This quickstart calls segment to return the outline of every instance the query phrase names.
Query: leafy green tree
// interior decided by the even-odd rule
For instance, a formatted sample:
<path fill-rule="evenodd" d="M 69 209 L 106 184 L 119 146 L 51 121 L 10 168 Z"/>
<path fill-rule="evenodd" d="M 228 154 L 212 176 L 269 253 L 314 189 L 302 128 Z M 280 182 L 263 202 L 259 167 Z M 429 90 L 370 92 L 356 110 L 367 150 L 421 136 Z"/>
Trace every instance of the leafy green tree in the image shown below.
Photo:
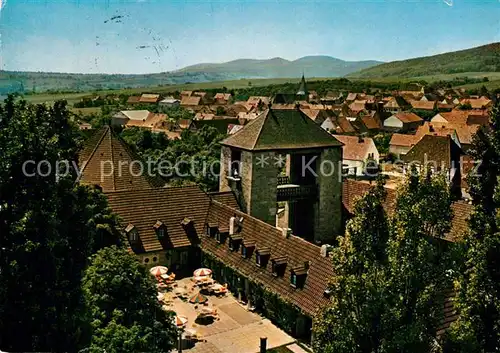
<path fill-rule="evenodd" d="M 380 352 L 385 337 L 383 319 L 386 310 L 387 278 L 387 250 L 389 235 L 389 223 L 382 204 L 386 195 L 381 179 L 375 188 L 371 189 L 363 198 L 356 202 L 354 209 L 354 217 L 348 222 L 345 235 L 338 239 L 340 245 L 332 251 L 332 258 L 335 275 L 331 282 L 330 289 L 331 303 L 327 309 L 319 314 L 315 321 L 313 346 L 315 352 Z"/>
<path fill-rule="evenodd" d="M 443 175 L 418 175 L 414 169 L 398 192 L 394 214 L 387 218 L 382 206 L 385 196 L 381 181 L 355 205 L 354 216 L 348 223 L 345 237 L 339 237 L 339 246 L 333 251 L 332 258 L 335 276 L 331 281 L 331 304 L 319 313 L 313 330 L 315 351 L 322 353 L 363 352 L 429 352 L 436 347 L 435 335 L 439 321 L 442 317 L 442 299 L 450 283 L 447 273 L 451 266 L 451 259 L 444 243 L 437 239 L 449 230 L 451 215 L 451 196 Z"/>
<path fill-rule="evenodd" d="M 98 190 L 76 184 L 77 172 L 70 164 L 76 160 L 78 130 L 72 125 L 64 102 L 56 102 L 53 107 L 29 105 L 24 101 L 16 101 L 10 96 L 0 108 L 0 320 L 0 349 L 12 351 L 76 351 L 80 344 L 88 338 L 82 306 L 81 277 L 90 257 L 96 250 L 109 245 L 119 243 L 120 236 L 116 229 L 116 220 L 108 208 L 106 198 Z M 68 161 L 70 165 L 69 169 L 54 170 L 57 162 Z"/>
<path fill-rule="evenodd" d="M 391 296 L 388 305 L 390 339 L 387 343 L 387 351 L 408 352 L 428 352 L 437 348 L 436 334 L 439 323 L 442 318 L 444 296 L 451 286 L 451 279 L 447 273 L 452 267 L 452 253 L 448 251 L 446 243 L 440 240 L 450 229 L 452 213 L 451 208 L 451 194 L 444 175 L 417 174 L 413 168 L 410 172 L 404 185 L 399 189 L 394 214 L 391 221 L 391 237 L 388 250 L 389 266 L 389 284 Z"/>
<path fill-rule="evenodd" d="M 480 130 L 474 138 L 470 154 L 477 161 L 481 161 L 476 173 L 470 174 L 468 180 L 474 207 L 469 223 L 470 228 L 463 244 L 463 260 L 456 283 L 457 296 L 456 306 L 460 316 L 450 331 L 446 348 L 448 352 L 498 352 L 500 348 L 500 221 L 499 213 L 500 209 L 500 132 L 499 128 L 500 120 L 500 111 L 497 105 L 493 110 L 491 116 L 492 128 Z"/>
<path fill-rule="evenodd" d="M 174 346 L 177 336 L 177 329 L 173 321 L 174 317 L 174 312 L 165 312 L 158 303 L 156 287 L 146 268 L 139 263 L 135 257 L 124 249 L 113 246 L 101 250 L 93 256 L 91 264 L 86 271 L 83 281 L 83 288 L 85 300 L 92 324 L 92 337 L 89 349 L 92 352 L 100 352 L 104 350 L 110 352 L 169 352 Z"/>

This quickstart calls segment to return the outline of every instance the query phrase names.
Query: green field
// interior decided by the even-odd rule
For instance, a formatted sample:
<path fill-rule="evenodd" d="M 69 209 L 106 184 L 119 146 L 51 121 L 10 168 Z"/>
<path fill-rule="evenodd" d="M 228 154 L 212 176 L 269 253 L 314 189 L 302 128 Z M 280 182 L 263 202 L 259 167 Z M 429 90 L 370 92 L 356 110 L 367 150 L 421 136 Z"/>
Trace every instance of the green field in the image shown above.
<path fill-rule="evenodd" d="M 229 90 L 289 83 L 298 84 L 298 79 L 294 78 L 276 78 L 274 79 L 245 79 L 225 81 L 172 85 L 167 85 L 152 87 L 112 90 L 95 91 L 72 93 L 46 93 L 34 94 L 25 96 L 25 99 L 33 103 L 52 103 L 57 100 L 63 99 L 67 100 L 70 106 L 79 101 L 83 97 L 95 94 L 125 94 L 130 95 L 144 93 L 157 93 L 164 94 L 177 91 L 214 89 L 226 87 Z M 443 74 L 408 78 L 390 77 L 374 78 L 369 80 L 372 82 L 390 83 L 424 81 L 431 83 L 437 81 L 451 81 L 456 78 L 467 77 L 481 79 L 488 76 L 489 81 L 459 86 L 468 89 L 476 89 L 484 85 L 490 90 L 500 88 L 500 72 L 464 72 L 466 73 L 448 74 Z M 336 78 L 308 78 L 307 81 L 321 81 L 330 80 Z M 352 82 L 366 81 L 366 79 L 356 78 L 348 78 Z"/>
<path fill-rule="evenodd" d="M 225 87 L 230 90 L 252 87 L 265 86 L 274 84 L 293 83 L 297 83 L 300 81 L 296 78 L 277 78 L 273 79 L 244 79 L 228 81 L 223 81 L 199 83 L 173 85 L 152 87 L 112 90 L 95 91 L 72 93 L 48 93 L 34 94 L 25 96 L 26 100 L 33 103 L 52 103 L 57 100 L 66 99 L 70 105 L 82 99 L 80 98 L 93 94 L 125 94 L 130 95 L 144 93 L 158 93 L 163 94 L 171 92 L 187 90 L 196 90 L 213 89 Z M 329 80 L 333 78 L 308 78 L 309 81 L 318 81 Z"/>

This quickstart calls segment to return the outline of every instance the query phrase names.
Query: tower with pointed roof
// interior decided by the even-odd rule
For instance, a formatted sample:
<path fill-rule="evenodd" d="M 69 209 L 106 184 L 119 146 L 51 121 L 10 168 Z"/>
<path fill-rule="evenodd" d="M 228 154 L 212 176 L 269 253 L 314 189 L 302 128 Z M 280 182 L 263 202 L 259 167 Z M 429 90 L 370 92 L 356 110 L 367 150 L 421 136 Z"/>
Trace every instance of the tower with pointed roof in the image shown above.
<path fill-rule="evenodd" d="M 304 73 L 301 78 L 300 85 L 298 90 L 296 94 L 298 96 L 303 96 L 307 98 L 308 96 L 308 92 L 306 83 L 304 75 Z"/>
<path fill-rule="evenodd" d="M 221 162 L 220 191 L 234 191 L 243 210 L 249 214 L 276 227 L 276 217 L 278 205 L 285 208 L 288 224 L 294 234 L 318 243 L 332 242 L 340 232 L 341 224 L 341 176 L 342 144 L 310 119 L 297 108 L 275 109 L 271 107 L 260 116 L 248 124 L 241 130 L 222 141 Z"/>

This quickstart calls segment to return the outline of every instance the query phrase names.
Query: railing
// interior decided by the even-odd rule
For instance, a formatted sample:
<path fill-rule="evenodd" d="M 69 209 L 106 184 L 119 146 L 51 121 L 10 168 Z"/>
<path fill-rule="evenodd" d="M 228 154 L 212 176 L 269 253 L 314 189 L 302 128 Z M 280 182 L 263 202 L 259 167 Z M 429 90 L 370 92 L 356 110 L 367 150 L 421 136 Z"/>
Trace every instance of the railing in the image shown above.
<path fill-rule="evenodd" d="M 311 199 L 317 196 L 317 185 L 304 185 L 300 186 L 296 186 L 284 187 L 278 187 L 277 192 L 277 201 L 284 201 L 302 199 Z"/>
<path fill-rule="evenodd" d="M 282 177 L 277 177 L 277 183 L 278 187 L 279 185 L 283 185 L 290 184 L 290 181 L 288 176 L 284 176 Z"/>

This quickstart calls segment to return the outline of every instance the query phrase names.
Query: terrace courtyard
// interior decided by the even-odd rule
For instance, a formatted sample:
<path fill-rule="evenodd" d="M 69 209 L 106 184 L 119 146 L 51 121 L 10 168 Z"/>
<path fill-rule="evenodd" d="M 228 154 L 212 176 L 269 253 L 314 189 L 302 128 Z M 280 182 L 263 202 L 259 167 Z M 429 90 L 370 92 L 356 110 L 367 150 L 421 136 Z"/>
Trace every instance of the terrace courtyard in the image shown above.
<path fill-rule="evenodd" d="M 293 344 L 295 340 L 268 320 L 255 313 L 250 312 L 229 293 L 223 296 L 207 295 L 209 307 L 217 310 L 216 318 L 205 323 L 195 323 L 202 304 L 192 304 L 187 300 L 199 291 L 190 278 L 186 278 L 177 281 L 174 290 L 165 294 L 165 300 L 169 309 L 175 311 L 177 315 L 187 318 L 184 330 L 195 332 L 197 337 L 193 347 L 191 343 L 184 347 L 183 352 L 198 353 L 254 353 L 259 352 L 261 337 L 267 337 L 267 349 Z M 185 291 L 183 299 L 179 298 L 179 290 Z"/>

